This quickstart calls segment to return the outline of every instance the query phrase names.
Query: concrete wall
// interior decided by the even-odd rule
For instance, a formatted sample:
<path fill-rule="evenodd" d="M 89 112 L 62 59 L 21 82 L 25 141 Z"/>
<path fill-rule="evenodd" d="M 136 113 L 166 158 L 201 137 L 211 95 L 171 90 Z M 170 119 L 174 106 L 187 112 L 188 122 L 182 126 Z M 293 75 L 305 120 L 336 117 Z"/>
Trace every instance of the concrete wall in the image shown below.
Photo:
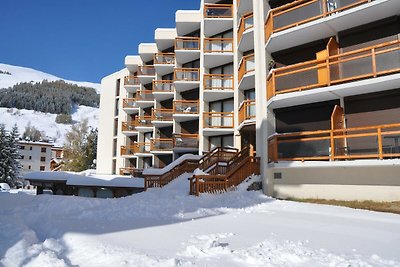
<path fill-rule="evenodd" d="M 42 145 L 31 143 L 23 143 L 19 143 L 19 146 L 24 146 L 24 149 L 19 149 L 19 154 L 25 158 L 19 160 L 20 164 L 23 166 L 21 174 L 23 175 L 30 172 L 34 172 L 40 171 L 40 167 L 43 166 L 45 167 L 44 171 L 50 171 L 50 162 L 52 158 L 52 154 L 51 149 L 52 145 Z M 41 152 L 41 148 L 46 148 L 46 152 Z M 41 161 L 41 157 L 46 157 L 44 162 Z"/>

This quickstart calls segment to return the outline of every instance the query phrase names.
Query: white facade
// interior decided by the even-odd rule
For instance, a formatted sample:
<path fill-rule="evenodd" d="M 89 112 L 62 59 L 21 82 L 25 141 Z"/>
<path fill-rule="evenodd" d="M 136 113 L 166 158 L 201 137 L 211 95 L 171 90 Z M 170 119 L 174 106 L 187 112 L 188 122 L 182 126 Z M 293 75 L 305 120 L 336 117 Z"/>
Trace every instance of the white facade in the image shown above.
<path fill-rule="evenodd" d="M 400 122 L 396 113 L 400 108 L 389 100 L 371 102 L 369 109 L 360 108 L 363 99 L 390 99 L 386 94 L 394 94 L 393 99 L 398 98 L 400 64 L 399 31 L 400 0 L 352 1 L 329 0 L 326 6 L 317 1 L 290 1 L 286 6 L 280 1 L 255 0 L 225 1 L 202 0 L 198 11 L 176 11 L 176 29 L 156 29 L 154 44 L 139 44 L 139 56 L 127 56 L 125 60 L 126 69 L 103 78 L 102 87 L 97 171 L 102 174 L 125 173 L 150 166 L 161 168 L 184 153 L 202 154 L 216 146 L 233 146 L 239 149 L 249 144 L 260 158 L 264 192 L 268 195 L 281 197 L 394 200 L 400 199 L 400 182 L 396 175 L 399 165 L 400 150 L 397 126 Z M 333 121 L 333 106 L 342 111 L 340 123 Z M 371 140 L 360 140 L 372 135 L 366 127 L 371 127 L 379 133 Z M 315 136 L 315 131 L 330 131 L 327 137 Z M 325 140 L 321 146 L 312 144 L 313 140 Z M 369 147 L 369 142 L 376 142 L 376 152 Z M 359 61 L 367 53 L 371 53 L 364 63 Z M 324 115 L 323 110 L 329 110 L 332 104 L 332 114 Z M 357 128 L 363 128 L 355 135 L 349 134 Z M 293 140 L 286 140 L 284 134 L 291 136 Z M 375 30 L 376 36 L 369 34 Z M 351 192 L 359 192 L 355 197 Z M 371 71 L 366 67 L 372 64 Z M 341 132 L 336 127 L 340 124 Z"/>
<path fill-rule="evenodd" d="M 51 149 L 53 145 L 48 143 L 38 142 L 33 142 L 19 141 L 18 144 L 21 157 L 19 161 L 22 166 L 22 175 L 31 172 L 46 171 L 50 171 L 50 162 L 52 158 L 52 151 Z"/>

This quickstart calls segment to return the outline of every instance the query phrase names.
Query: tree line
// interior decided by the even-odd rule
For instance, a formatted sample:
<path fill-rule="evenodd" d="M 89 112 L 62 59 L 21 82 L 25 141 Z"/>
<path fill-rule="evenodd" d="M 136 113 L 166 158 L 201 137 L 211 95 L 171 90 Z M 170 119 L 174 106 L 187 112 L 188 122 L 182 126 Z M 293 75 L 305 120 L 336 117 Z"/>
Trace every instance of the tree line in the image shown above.
<path fill-rule="evenodd" d="M 79 86 L 74 84 L 70 84 L 63 81 L 49 81 L 45 80 L 37 83 L 32 83 L 26 82 L 17 84 L 12 87 L 0 91 L 0 107 L 24 109 L 56 114 L 63 114 L 70 115 L 75 105 L 83 105 L 93 107 L 99 107 L 99 96 L 93 88 Z"/>

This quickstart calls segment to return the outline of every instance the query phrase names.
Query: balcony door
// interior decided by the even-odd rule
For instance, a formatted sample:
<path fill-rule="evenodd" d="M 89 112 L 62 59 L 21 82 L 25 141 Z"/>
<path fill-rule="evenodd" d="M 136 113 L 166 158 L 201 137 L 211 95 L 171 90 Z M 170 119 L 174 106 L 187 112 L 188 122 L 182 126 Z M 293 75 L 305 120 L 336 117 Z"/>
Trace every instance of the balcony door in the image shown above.
<path fill-rule="evenodd" d="M 228 65 L 221 66 L 214 68 L 210 69 L 210 74 L 214 74 L 217 76 L 213 77 L 213 78 L 211 82 L 211 87 L 214 88 L 233 88 L 233 79 L 219 78 L 218 79 L 218 75 L 222 75 L 231 74 L 233 73 L 233 64 L 226 64 Z"/>
<path fill-rule="evenodd" d="M 233 124 L 233 117 L 231 116 L 227 117 L 220 113 L 228 113 L 232 112 L 233 114 L 234 107 L 234 103 L 233 99 L 227 99 L 227 100 L 212 102 L 210 104 L 210 112 L 211 112 L 215 113 L 210 122 L 210 126 L 215 127 L 231 127 Z"/>

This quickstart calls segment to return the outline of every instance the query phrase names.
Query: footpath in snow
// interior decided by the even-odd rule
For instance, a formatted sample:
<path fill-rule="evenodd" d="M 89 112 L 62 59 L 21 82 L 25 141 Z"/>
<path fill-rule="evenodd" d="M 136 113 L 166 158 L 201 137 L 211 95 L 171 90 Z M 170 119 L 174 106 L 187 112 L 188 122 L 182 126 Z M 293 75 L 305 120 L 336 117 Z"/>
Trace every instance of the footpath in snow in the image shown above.
<path fill-rule="evenodd" d="M 388 214 L 337 207 L 275 200 L 265 196 L 260 192 L 246 192 L 247 184 L 241 185 L 239 190 L 217 195 L 188 196 L 188 176 L 184 175 L 162 189 L 150 189 L 146 192 L 119 199 L 93 199 L 76 197 L 43 195 L 35 196 L 22 193 L 14 194 L 0 193 L 1 208 L 0 213 L 0 265 L 9 266 L 175 266 L 359 266 L 400 266 L 400 215 Z"/>

